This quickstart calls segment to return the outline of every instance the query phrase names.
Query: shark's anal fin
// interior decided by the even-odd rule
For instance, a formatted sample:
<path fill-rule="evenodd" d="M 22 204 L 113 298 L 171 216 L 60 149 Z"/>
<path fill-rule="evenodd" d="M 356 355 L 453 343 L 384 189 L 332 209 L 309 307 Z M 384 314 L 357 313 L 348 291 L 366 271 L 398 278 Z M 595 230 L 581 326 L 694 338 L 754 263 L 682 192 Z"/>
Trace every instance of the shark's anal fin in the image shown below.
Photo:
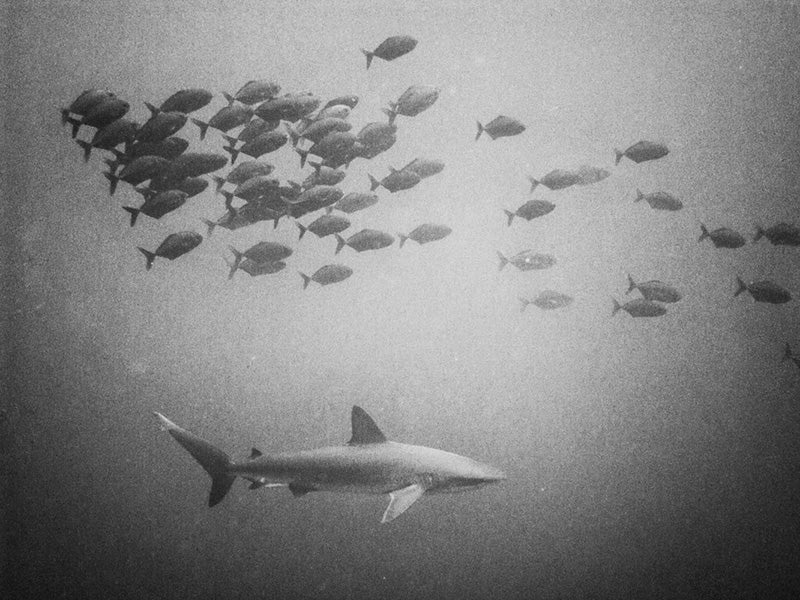
<path fill-rule="evenodd" d="M 352 436 L 347 445 L 357 445 L 379 443 L 385 443 L 387 439 L 373 420 L 363 409 L 358 406 L 353 406 L 351 415 L 352 431 Z"/>
<path fill-rule="evenodd" d="M 420 484 L 413 484 L 390 493 L 390 501 L 388 506 L 381 519 L 381 523 L 389 523 L 404 512 L 425 493 L 426 488 Z"/>

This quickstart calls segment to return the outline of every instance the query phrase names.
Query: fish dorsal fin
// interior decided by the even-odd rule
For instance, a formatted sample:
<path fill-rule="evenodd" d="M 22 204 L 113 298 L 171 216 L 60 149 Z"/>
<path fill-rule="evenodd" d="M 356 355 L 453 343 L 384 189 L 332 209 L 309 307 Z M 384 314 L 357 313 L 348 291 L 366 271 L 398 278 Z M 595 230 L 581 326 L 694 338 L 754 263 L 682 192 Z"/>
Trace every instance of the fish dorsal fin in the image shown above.
<path fill-rule="evenodd" d="M 352 429 L 352 436 L 347 445 L 358 445 L 380 443 L 385 443 L 387 439 L 370 416 L 363 409 L 358 406 L 353 406 L 351 415 Z"/>
<path fill-rule="evenodd" d="M 257 449 L 252 447 L 250 457 L 251 460 L 259 457 L 263 455 L 263 453 Z"/>

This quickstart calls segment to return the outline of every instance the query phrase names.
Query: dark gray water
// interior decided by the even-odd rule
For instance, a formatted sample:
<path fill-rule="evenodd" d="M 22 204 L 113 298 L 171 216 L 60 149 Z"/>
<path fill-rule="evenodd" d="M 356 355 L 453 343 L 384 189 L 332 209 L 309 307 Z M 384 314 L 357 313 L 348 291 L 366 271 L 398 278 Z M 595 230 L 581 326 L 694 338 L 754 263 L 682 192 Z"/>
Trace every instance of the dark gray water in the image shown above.
<path fill-rule="evenodd" d="M 750 241 L 757 225 L 800 221 L 799 10 L 795 1 L 631 3 L 507 2 L 122 2 L 4 3 L 2 223 L 4 240 L 2 454 L 4 598 L 793 598 L 800 594 L 800 485 L 800 369 L 782 358 L 787 341 L 800 352 L 800 249 Z M 132 104 L 131 117 L 147 119 L 146 101 L 158 104 L 180 88 L 205 87 L 216 97 L 198 116 L 207 119 L 248 79 L 275 78 L 286 91 L 312 91 L 325 99 L 350 92 L 361 97 L 350 118 L 357 131 L 412 84 L 437 85 L 442 91 L 434 106 L 414 118 L 398 117 L 398 141 L 386 154 L 351 165 L 341 189 L 356 192 L 418 156 L 442 159 L 444 171 L 397 195 L 381 190 L 378 205 L 352 216 L 353 232 L 365 227 L 406 234 L 422 222 L 446 223 L 454 232 L 442 241 L 358 254 L 347 247 L 335 258 L 355 271 L 344 283 L 303 290 L 301 277 L 334 260 L 335 240 L 304 236 L 287 220 L 230 232 L 218 230 L 190 255 L 146 269 L 136 245 L 152 249 L 173 230 L 206 231 L 201 219 L 221 216 L 223 199 L 207 191 L 158 221 L 142 216 L 133 229 L 121 206 L 141 202 L 126 183 L 110 198 L 99 150 L 85 163 L 58 114 L 85 88 L 109 88 Z M 202 469 L 159 427 L 151 412 L 159 411 L 239 458 L 255 446 L 266 452 L 345 443 L 352 404 L 364 406 L 391 439 L 450 450 L 503 468 L 509 480 L 464 494 L 424 497 L 391 525 L 379 524 L 386 497 L 318 493 L 295 499 L 285 490 L 248 491 L 242 482 L 213 510 L 206 506 L 209 481 Z M 624 299 L 628 275 L 673 283 L 685 296 L 655 320 L 611 314 L 612 298 Z M 295 248 L 285 270 L 273 276 L 227 278 L 227 244 L 243 249 L 266 238 Z M 611 169 L 611 177 L 592 186 L 530 192 L 527 177 L 585 164 Z M 736 277 L 775 280 L 795 299 L 783 305 L 754 303 L 747 292 L 734 299 Z M 375 59 L 367 72 L 361 51 L 400 33 L 420 40 L 413 52 L 390 63 Z M 542 271 L 497 270 L 496 250 L 508 256 L 529 248 L 556 256 L 557 265 Z M 614 164 L 614 152 L 642 139 L 664 141 L 671 153 L 655 162 Z M 475 142 L 476 120 L 485 123 L 500 114 L 516 117 L 528 127 L 517 137 Z M 701 223 L 745 233 L 748 244 L 733 251 L 698 242 Z M 507 227 L 505 214 L 534 196 L 557 204 L 551 215 Z M 548 288 L 574 297 L 567 309 L 520 311 L 519 296 L 533 297 Z M 679 212 L 657 211 L 634 199 L 637 191 L 669 191 L 685 204 Z M 296 154 L 285 148 L 267 157 L 282 178 L 302 179 Z M 222 138 L 211 130 L 203 143 L 191 123 L 180 133 L 197 150 L 221 151 Z"/>

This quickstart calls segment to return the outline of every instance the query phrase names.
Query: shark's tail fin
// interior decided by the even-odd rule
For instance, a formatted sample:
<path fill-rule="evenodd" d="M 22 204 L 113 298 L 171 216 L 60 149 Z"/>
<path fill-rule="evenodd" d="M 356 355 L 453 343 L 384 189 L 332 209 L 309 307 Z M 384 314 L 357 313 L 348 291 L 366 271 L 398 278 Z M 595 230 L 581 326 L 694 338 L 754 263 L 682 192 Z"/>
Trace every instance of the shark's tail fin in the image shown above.
<path fill-rule="evenodd" d="M 223 499 L 230 489 L 236 477 L 229 473 L 232 462 L 228 455 L 208 442 L 181 428 L 158 412 L 155 413 L 160 421 L 163 429 L 169 432 L 171 436 L 193 456 L 212 478 L 212 485 L 208 502 L 209 506 L 213 507 Z"/>

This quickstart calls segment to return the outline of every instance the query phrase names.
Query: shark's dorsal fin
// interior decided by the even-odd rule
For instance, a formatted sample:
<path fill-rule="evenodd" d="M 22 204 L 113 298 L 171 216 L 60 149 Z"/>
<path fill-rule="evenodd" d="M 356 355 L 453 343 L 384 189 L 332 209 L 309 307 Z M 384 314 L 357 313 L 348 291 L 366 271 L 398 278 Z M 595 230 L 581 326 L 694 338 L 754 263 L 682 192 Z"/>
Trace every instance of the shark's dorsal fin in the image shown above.
<path fill-rule="evenodd" d="M 352 429 L 352 436 L 347 445 L 358 445 L 380 443 L 385 443 L 387 439 L 370 416 L 363 409 L 358 406 L 353 406 L 351 415 Z"/>

